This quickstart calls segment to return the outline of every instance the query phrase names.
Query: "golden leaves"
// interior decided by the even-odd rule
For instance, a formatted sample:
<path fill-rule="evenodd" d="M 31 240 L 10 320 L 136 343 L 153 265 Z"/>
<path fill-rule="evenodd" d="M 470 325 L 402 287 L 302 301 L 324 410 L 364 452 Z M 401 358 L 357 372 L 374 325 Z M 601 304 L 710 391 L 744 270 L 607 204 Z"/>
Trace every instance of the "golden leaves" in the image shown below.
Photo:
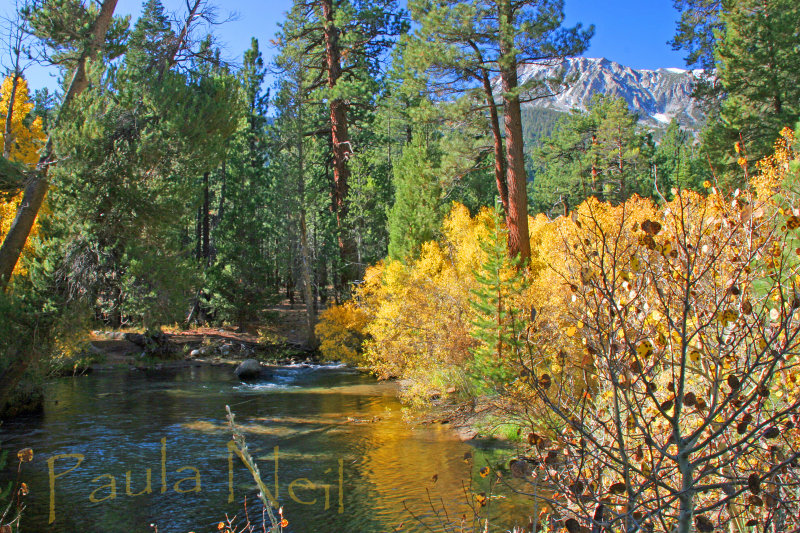
<path fill-rule="evenodd" d="M 638 344 L 636 348 L 636 351 L 639 357 L 643 359 L 647 359 L 652 356 L 655 350 L 653 345 L 648 339 Z"/>
<path fill-rule="evenodd" d="M 42 128 L 41 118 L 37 117 L 31 120 L 31 114 L 34 109 L 34 104 L 30 97 L 27 81 L 23 78 L 18 79 L 15 95 L 11 128 L 10 132 L 13 138 L 12 150 L 10 160 L 19 162 L 31 167 L 35 166 L 39 158 L 39 151 L 45 143 L 46 136 Z M 0 88 L 0 115 L 7 116 L 13 82 L 12 77 L 6 77 Z M 0 143 L 4 142 L 4 128 L 0 128 Z"/>
<path fill-rule="evenodd" d="M 475 495 L 476 500 L 480 505 L 482 507 L 486 506 L 488 502 L 488 498 L 485 492 L 482 492 Z"/>
<path fill-rule="evenodd" d="M 721 312 L 717 314 L 717 320 L 724 325 L 726 325 L 734 322 L 740 317 L 737 311 L 733 309 L 728 309 Z"/>
<path fill-rule="evenodd" d="M 33 460 L 34 454 L 33 450 L 30 448 L 25 448 L 18 451 L 17 456 L 19 461 L 23 463 L 31 462 Z"/>

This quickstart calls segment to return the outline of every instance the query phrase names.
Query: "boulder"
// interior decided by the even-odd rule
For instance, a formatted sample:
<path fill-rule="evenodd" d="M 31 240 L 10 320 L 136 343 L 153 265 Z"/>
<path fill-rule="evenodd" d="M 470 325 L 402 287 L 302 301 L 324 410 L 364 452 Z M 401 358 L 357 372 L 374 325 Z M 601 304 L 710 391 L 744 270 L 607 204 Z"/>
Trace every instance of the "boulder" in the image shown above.
<path fill-rule="evenodd" d="M 255 379 L 261 376 L 262 370 L 261 365 L 256 359 L 247 359 L 242 362 L 235 370 L 234 372 L 237 377 L 242 380 L 248 380 Z"/>

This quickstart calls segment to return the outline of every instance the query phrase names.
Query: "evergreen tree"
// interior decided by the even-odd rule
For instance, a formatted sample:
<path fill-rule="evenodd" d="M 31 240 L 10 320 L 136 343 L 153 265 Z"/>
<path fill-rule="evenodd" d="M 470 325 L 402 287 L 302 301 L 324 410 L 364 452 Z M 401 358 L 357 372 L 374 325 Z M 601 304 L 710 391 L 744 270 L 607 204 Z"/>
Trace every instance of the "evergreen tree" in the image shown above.
<path fill-rule="evenodd" d="M 409 61 L 416 69 L 430 74 L 431 91 L 470 95 L 488 109 L 490 127 L 494 139 L 495 173 L 499 196 L 503 205 L 509 230 L 509 252 L 512 257 L 520 254 L 524 262 L 531 256 L 528 229 L 528 203 L 521 107 L 523 101 L 551 95 L 564 80 L 532 81 L 522 87 L 518 80 L 518 66 L 529 63 L 558 64 L 565 56 L 575 55 L 586 49 L 594 29 L 582 30 L 580 24 L 572 28 L 561 28 L 564 18 L 562 0 L 498 0 L 444 1 L 416 0 L 409 4 L 419 28 L 414 35 L 414 52 L 409 54 Z M 501 140 L 498 109 L 491 80 L 496 75 L 499 80 L 504 132 Z"/>
<path fill-rule="evenodd" d="M 191 202 L 201 196 L 196 177 L 214 169 L 220 162 L 226 138 L 232 133 L 240 117 L 238 92 L 232 76 L 212 75 L 192 64 L 187 72 L 178 72 L 160 58 L 175 45 L 172 32 L 164 27 L 165 16 L 158 2 L 149 2 L 142 17 L 137 21 L 128 50 L 120 65 L 106 73 L 96 72 L 91 86 L 78 100 L 80 112 L 70 113 L 54 132 L 56 151 L 65 162 L 54 170 L 53 201 L 60 207 L 53 215 L 53 232 L 59 246 L 54 258 L 59 263 L 60 285 L 94 307 L 97 317 L 116 326 L 129 320 L 150 326 L 183 319 L 198 273 L 188 254 L 184 230 L 198 206 Z"/>
<path fill-rule="evenodd" d="M 275 291 L 269 282 L 270 259 L 267 254 L 271 223 L 277 216 L 266 209 L 269 199 L 267 129 L 268 95 L 262 88 L 266 72 L 258 41 L 252 38 L 250 48 L 244 52 L 243 65 L 237 75 L 243 104 L 246 108 L 234 134 L 226 142 L 227 149 L 221 166 L 209 174 L 213 187 L 214 205 L 201 207 L 202 212 L 208 207 L 211 212 L 206 221 L 198 220 L 200 229 L 210 226 L 210 249 L 207 258 L 200 257 L 201 261 L 208 261 L 207 286 L 205 292 L 206 307 L 216 321 L 232 321 L 244 323 L 257 318 L 267 304 L 274 299 Z M 202 235 L 197 241 L 198 250 L 204 248 Z"/>
<path fill-rule="evenodd" d="M 395 202 L 389 214 L 389 256 L 396 260 L 403 260 L 414 256 L 423 242 L 433 240 L 441 224 L 443 213 L 442 190 L 439 182 L 438 161 L 439 157 L 433 140 L 418 129 L 414 134 L 412 140 L 404 149 L 402 155 L 393 168 L 395 189 Z"/>
<path fill-rule="evenodd" d="M 693 97 L 700 101 L 707 115 L 712 117 L 717 115 L 724 92 L 719 80 L 715 73 L 717 67 L 715 57 L 716 34 L 724 30 L 725 26 L 721 16 L 723 4 L 722 0 L 674 0 L 674 6 L 680 13 L 680 18 L 677 24 L 675 37 L 669 42 L 674 50 L 682 50 L 686 52 L 685 61 L 687 66 L 703 71 L 694 79 Z"/>
<path fill-rule="evenodd" d="M 653 159 L 653 168 L 654 180 L 658 187 L 658 192 L 667 199 L 672 199 L 672 189 L 682 190 L 687 189 L 699 191 L 705 191 L 702 183 L 711 178 L 707 163 L 700 157 L 699 146 L 692 134 L 682 128 L 674 119 L 669 125 L 656 146 Z"/>
<path fill-rule="evenodd" d="M 471 291 L 473 298 L 469 301 L 476 315 L 473 325 L 472 335 L 479 344 L 473 349 L 468 371 L 476 391 L 482 393 L 495 391 L 510 382 L 514 373 L 514 362 L 519 360 L 524 343 L 520 336 L 524 329 L 525 319 L 514 299 L 522 290 L 524 277 L 519 258 L 509 259 L 507 247 L 508 230 L 504 226 L 504 216 L 501 203 L 496 202 L 494 222 L 489 238 L 480 240 L 480 247 L 486 255 L 485 262 L 473 274 L 480 287 Z"/>
<path fill-rule="evenodd" d="M 535 153 L 535 160 L 540 161 L 541 169 L 535 176 L 533 200 L 537 210 L 544 212 L 556 211 L 567 212 L 590 196 L 615 203 L 620 203 L 634 194 L 649 196 L 654 194 L 651 166 L 653 143 L 649 135 L 640 131 L 636 115 L 630 111 L 623 99 L 597 95 L 591 101 L 586 112 L 576 111 L 563 119 L 552 136 Z"/>
<path fill-rule="evenodd" d="M 405 25 L 395 0 L 365 2 L 358 0 L 296 0 L 279 37 L 282 42 L 299 47 L 309 68 L 309 87 L 327 107 L 327 120 L 318 130 L 328 132 L 330 142 L 332 209 L 336 219 L 341 263 L 338 282 L 339 290 L 346 290 L 349 283 L 357 279 L 362 268 L 357 240 L 360 234 L 357 228 L 347 225 L 352 222 L 350 215 L 351 161 L 364 147 L 354 135 L 365 117 L 374 106 L 373 98 L 377 93 L 376 77 L 381 73 L 381 60 Z"/>
<path fill-rule="evenodd" d="M 101 61 L 106 57 L 115 57 L 120 39 L 127 29 L 127 20 L 114 20 L 113 15 L 117 0 L 104 0 L 98 10 L 94 6 L 88 9 L 82 3 L 75 0 L 55 0 L 35 5 L 25 10 L 24 14 L 37 36 L 49 49 L 54 51 L 58 61 L 71 68 L 71 77 L 63 97 L 55 123 L 59 123 L 61 118 L 71 107 L 88 86 L 87 63 Z M 40 156 L 39 165 L 44 168 L 32 176 L 26 185 L 23 198 L 13 222 L 0 247 L 0 291 L 5 289 L 32 229 L 49 187 L 49 183 L 46 176 L 53 153 L 53 144 L 49 138 Z"/>
<path fill-rule="evenodd" d="M 793 0 L 777 0 L 766 2 L 758 0 L 743 0 L 724 4 L 720 18 L 725 28 L 716 33 L 718 39 L 715 49 L 718 76 L 725 93 L 718 120 L 713 122 L 704 135 L 704 143 L 716 166 L 717 171 L 726 182 L 733 178 L 724 174 L 739 174 L 735 166 L 745 162 L 753 163 L 770 153 L 781 129 L 795 124 L 800 117 L 800 48 L 797 44 L 800 33 L 800 4 Z M 738 184 L 735 178 L 731 186 Z"/>

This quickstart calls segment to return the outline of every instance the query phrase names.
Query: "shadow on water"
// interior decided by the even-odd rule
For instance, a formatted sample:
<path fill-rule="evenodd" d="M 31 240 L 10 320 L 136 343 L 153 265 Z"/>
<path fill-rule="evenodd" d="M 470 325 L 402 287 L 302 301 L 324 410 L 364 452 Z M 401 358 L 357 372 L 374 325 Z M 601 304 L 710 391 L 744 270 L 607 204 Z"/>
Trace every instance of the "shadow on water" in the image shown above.
<path fill-rule="evenodd" d="M 225 419 L 225 404 L 231 405 L 266 482 L 282 504 L 292 532 L 346 532 L 425 531 L 405 510 L 403 500 L 418 516 L 432 516 L 426 488 L 441 508 L 440 497 L 451 517 L 470 512 L 465 503 L 464 483 L 485 483 L 463 459 L 465 452 L 474 452 L 476 466 L 502 460 L 509 451 L 491 447 L 479 449 L 459 441 L 446 426 L 413 427 L 403 421 L 395 383 L 382 382 L 342 367 L 296 367 L 279 368 L 270 381 L 247 385 L 236 381 L 229 368 L 195 367 L 171 371 L 98 373 L 84 378 L 59 380 L 49 383 L 44 414 L 14 419 L 0 426 L 0 446 L 11 451 L 30 446 L 37 452 L 24 477 L 31 491 L 23 523 L 22 533 L 57 532 L 135 533 L 152 531 L 149 524 L 156 523 L 161 533 L 216 531 L 216 524 L 227 515 L 242 515 L 244 497 L 251 501 L 250 519 L 260 518 L 253 481 L 237 458 L 233 458 L 232 482 L 227 444 L 231 437 Z M 527 520 L 517 500 L 500 499 L 494 510 L 504 516 L 506 528 Z M 81 466 L 66 474 L 78 459 L 64 455 L 83 456 Z M 54 489 L 51 494 L 49 464 L 53 465 Z M 0 474 L 3 481 L 11 476 L 11 468 Z M 56 521 L 48 523 L 53 510 Z"/>

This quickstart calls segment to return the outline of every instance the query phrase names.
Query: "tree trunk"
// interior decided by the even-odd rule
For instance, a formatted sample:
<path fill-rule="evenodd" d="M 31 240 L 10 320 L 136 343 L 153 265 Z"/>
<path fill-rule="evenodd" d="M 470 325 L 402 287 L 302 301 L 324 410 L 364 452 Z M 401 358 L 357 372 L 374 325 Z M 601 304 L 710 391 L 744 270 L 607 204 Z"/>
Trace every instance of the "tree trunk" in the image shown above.
<path fill-rule="evenodd" d="M 195 241 L 195 257 L 198 262 L 200 262 L 202 258 L 202 207 L 198 207 L 196 214 Z"/>
<path fill-rule="evenodd" d="M 341 288 L 347 290 L 348 285 L 358 277 L 358 268 L 355 257 L 356 251 L 354 241 L 345 228 L 348 211 L 347 197 L 349 190 L 350 169 L 347 161 L 353 152 L 348 131 L 348 104 L 340 98 L 334 98 L 329 101 L 334 177 L 333 202 L 337 224 L 339 251 L 344 266 L 340 278 Z M 324 34 L 326 53 L 326 65 L 328 80 L 328 86 L 331 90 L 336 86 L 341 74 L 339 38 L 339 30 L 334 23 L 333 0 L 322 0 L 323 14 L 325 18 L 324 25 Z"/>
<path fill-rule="evenodd" d="M 25 33 L 20 23 L 19 25 L 21 14 L 17 13 L 17 23 L 9 21 L 13 29 L 9 33 L 9 45 L 12 46 L 14 56 L 12 75 L 12 84 L 5 121 L 4 128 L 3 158 L 10 160 L 14 140 L 12 129 L 14 111 L 14 107 L 16 102 L 16 93 L 19 82 L 22 75 L 22 69 L 20 64 L 21 58 L 23 41 Z"/>
<path fill-rule="evenodd" d="M 11 92 L 9 96 L 9 100 L 8 107 L 5 119 L 3 151 L 3 157 L 10 160 L 13 143 L 13 136 L 12 127 L 15 101 L 18 84 L 20 78 L 20 74 L 17 66 L 13 74 Z M 17 64 L 19 61 L 19 52 L 17 55 Z"/>
<path fill-rule="evenodd" d="M 299 211 L 300 252 L 299 256 L 300 264 L 300 274 L 303 286 L 303 296 L 306 308 L 306 334 L 307 344 L 310 349 L 316 349 L 318 345 L 315 333 L 316 317 L 315 299 L 313 290 L 311 257 L 309 251 L 308 233 L 306 220 L 304 146 L 304 129 L 303 102 L 297 102 L 297 111 L 296 151 L 297 155 L 297 188 Z M 302 74 L 297 85 L 302 88 Z"/>
<path fill-rule="evenodd" d="M 224 159 L 221 166 L 221 174 L 222 182 L 220 192 L 220 196 L 218 205 L 217 214 L 213 217 L 211 230 L 215 233 L 224 217 L 224 213 L 226 194 L 227 175 L 226 168 L 226 162 Z M 217 239 L 216 235 L 212 242 L 211 249 L 211 254 L 210 258 L 212 262 L 216 260 L 217 256 Z"/>
<path fill-rule="evenodd" d="M 14 220 L 0 248 L 0 290 L 5 290 L 9 282 L 45 197 L 49 186 L 47 179 L 47 169 L 52 150 L 52 137 L 48 139 L 39 161 L 37 174 L 31 177 L 25 188 L 22 201 L 18 209 Z M 98 17 L 92 26 L 90 42 L 78 60 L 70 85 L 62 102 L 56 121 L 55 126 L 59 125 L 66 110 L 70 105 L 88 86 L 89 81 L 86 75 L 86 61 L 96 58 L 102 47 L 118 0 L 103 0 Z"/>
<path fill-rule="evenodd" d="M 503 152 L 503 144 L 499 121 L 499 117 L 489 76 L 487 70 L 482 70 L 482 80 L 487 104 L 489 108 L 492 134 L 494 143 L 495 173 L 496 184 L 498 189 L 498 193 L 503 206 L 505 215 L 508 216 L 509 210 L 509 206 L 508 185 L 506 181 L 506 163 L 505 156 Z"/>
<path fill-rule="evenodd" d="M 209 182 L 209 172 L 205 172 L 203 176 L 203 194 L 202 221 L 202 256 L 204 267 L 208 267 L 210 263 L 210 258 L 211 254 L 210 247 L 210 205 Z"/>
<path fill-rule="evenodd" d="M 525 265 L 530 257 L 530 243 L 527 210 L 527 179 L 524 161 L 524 150 L 520 98 L 518 94 L 517 58 L 514 52 L 513 31 L 513 14 L 508 0 L 502 0 L 500 4 L 501 36 L 501 53 L 500 68 L 503 93 L 504 119 L 506 138 L 508 205 L 507 223 L 509 234 L 509 253 L 512 258 L 518 255 Z"/>
<path fill-rule="evenodd" d="M 683 450 L 679 450 L 678 467 L 681 474 L 682 482 L 682 490 L 679 496 L 679 510 L 678 523 L 676 533 L 692 533 L 693 529 L 692 524 L 692 520 L 694 512 L 694 496 L 692 488 L 694 486 L 693 473 L 689 458 L 683 452 Z"/>

